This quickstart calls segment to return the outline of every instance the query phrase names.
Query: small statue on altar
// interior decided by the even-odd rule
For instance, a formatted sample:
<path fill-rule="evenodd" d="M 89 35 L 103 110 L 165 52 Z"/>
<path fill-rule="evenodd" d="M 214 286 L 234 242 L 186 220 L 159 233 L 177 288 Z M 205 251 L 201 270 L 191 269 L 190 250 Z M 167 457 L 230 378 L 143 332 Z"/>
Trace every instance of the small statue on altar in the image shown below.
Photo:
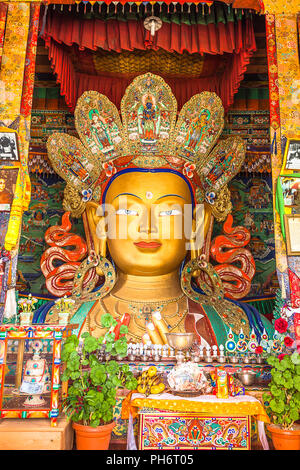
<path fill-rule="evenodd" d="M 258 338 L 264 329 L 273 335 L 272 325 L 254 309 L 238 301 L 249 292 L 255 269 L 253 257 L 245 247 L 250 242 L 250 234 L 245 228 L 232 226 L 230 194 L 227 185 L 240 169 L 245 155 L 245 145 L 240 137 L 232 137 L 217 143 L 224 124 L 224 110 L 220 99 L 215 93 L 205 92 L 195 96 L 183 106 L 176 124 L 177 104 L 171 90 L 161 77 L 147 73 L 136 78 L 127 89 L 121 103 L 122 124 L 117 108 L 105 97 L 95 92 L 85 92 L 79 100 L 75 112 L 76 127 L 82 142 L 71 139 L 92 167 L 93 182 L 89 186 L 79 178 L 75 181 L 69 171 L 62 172 L 59 148 L 69 153 L 69 135 L 54 133 L 47 143 L 49 156 L 55 169 L 67 182 L 63 207 L 77 217 L 83 216 L 86 235 L 88 256 L 79 264 L 71 282 L 69 267 L 74 270 L 74 257 L 70 256 L 64 279 L 63 265 L 47 275 L 51 293 L 70 294 L 75 301 L 71 322 L 79 324 L 78 334 L 88 331 L 96 337 L 104 334 L 100 319 L 104 313 L 111 313 L 117 321 L 118 329 L 126 320 L 129 341 L 138 343 L 150 340 L 155 344 L 164 344 L 167 332 L 195 332 L 197 340 L 204 347 L 225 344 L 230 328 L 237 342 L 241 327 L 247 339 L 253 328 Z M 85 125 L 97 107 L 99 116 L 105 113 L 108 133 L 117 129 L 119 139 L 114 144 L 115 157 L 108 162 L 101 143 L 91 151 Z M 224 221 L 224 235 L 211 240 L 214 220 Z M 45 321 L 53 323 L 53 310 L 48 309 Z M 146 146 L 143 137 L 156 140 L 155 145 Z M 241 267 L 230 265 L 231 260 L 241 259 Z M 186 148 L 186 136 L 192 146 L 187 157 Z M 88 201 L 82 197 L 87 191 L 91 196 Z M 195 138 L 201 138 L 201 146 L 196 145 Z M 208 176 L 215 171 L 214 183 Z M 210 257 L 220 264 L 212 265 Z M 199 116 L 199 123 L 194 123 L 195 116 Z M 60 251 L 64 237 L 60 237 Z M 223 251 L 223 245 L 231 249 Z M 162 111 L 159 116 L 157 104 Z M 65 234 L 69 241 L 71 234 Z M 47 262 L 43 254 L 43 263 Z"/>

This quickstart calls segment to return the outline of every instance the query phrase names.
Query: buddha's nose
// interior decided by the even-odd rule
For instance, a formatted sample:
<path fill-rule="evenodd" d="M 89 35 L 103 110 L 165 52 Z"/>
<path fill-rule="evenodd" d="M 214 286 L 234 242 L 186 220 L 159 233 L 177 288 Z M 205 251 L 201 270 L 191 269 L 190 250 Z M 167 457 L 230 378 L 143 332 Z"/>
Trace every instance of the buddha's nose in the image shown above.
<path fill-rule="evenodd" d="M 147 236 L 147 238 L 151 238 L 149 237 L 155 235 L 158 233 L 158 229 L 157 218 L 155 215 L 154 211 L 149 208 L 150 209 L 145 209 L 143 212 L 140 222 L 140 234 L 143 236 Z"/>

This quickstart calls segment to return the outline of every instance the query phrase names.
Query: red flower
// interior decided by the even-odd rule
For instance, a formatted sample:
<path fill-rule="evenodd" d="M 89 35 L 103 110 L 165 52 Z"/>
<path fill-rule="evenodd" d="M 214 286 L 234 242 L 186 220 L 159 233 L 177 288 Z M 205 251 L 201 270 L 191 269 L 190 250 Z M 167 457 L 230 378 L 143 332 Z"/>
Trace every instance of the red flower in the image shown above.
<path fill-rule="evenodd" d="M 278 357 L 279 361 L 280 361 L 288 354 L 281 353 L 283 354 L 279 354 Z"/>
<path fill-rule="evenodd" d="M 262 346 L 257 346 L 255 350 L 255 354 L 262 354 L 263 350 Z"/>
<path fill-rule="evenodd" d="M 276 319 L 274 324 L 275 330 L 279 332 L 280 333 L 285 333 L 287 330 L 288 326 L 288 322 L 282 318 L 278 318 L 280 319 Z"/>
<path fill-rule="evenodd" d="M 290 347 L 292 346 L 294 342 L 292 338 L 288 336 L 287 335 L 284 339 L 284 343 L 286 347 Z"/>

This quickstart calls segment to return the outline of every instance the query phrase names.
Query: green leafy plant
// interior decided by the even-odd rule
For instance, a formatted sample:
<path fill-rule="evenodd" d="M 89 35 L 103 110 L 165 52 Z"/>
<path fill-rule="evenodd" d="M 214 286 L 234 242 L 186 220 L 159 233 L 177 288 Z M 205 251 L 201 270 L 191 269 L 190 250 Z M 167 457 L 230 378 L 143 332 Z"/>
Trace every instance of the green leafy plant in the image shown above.
<path fill-rule="evenodd" d="M 107 331 L 103 337 L 96 338 L 87 333 L 82 334 L 83 342 L 80 346 L 78 336 L 73 335 L 67 338 L 62 349 L 62 360 L 66 366 L 62 376 L 62 381 L 69 381 L 68 396 L 64 399 L 63 406 L 65 413 L 72 421 L 94 427 L 113 421 L 113 410 L 116 403 L 116 395 L 119 388 L 134 390 L 137 386 L 137 382 L 127 364 L 120 365 L 116 360 L 101 361 L 101 357 L 103 353 L 122 358 L 127 355 L 127 342 L 125 336 L 115 340 L 115 334 L 108 331 L 111 327 L 115 327 L 117 323 L 110 314 L 104 314 L 101 318 L 102 325 Z M 121 326 L 120 335 L 127 335 L 127 326 Z"/>
<path fill-rule="evenodd" d="M 267 412 L 270 417 L 272 422 L 277 425 L 286 430 L 292 429 L 294 422 L 300 418 L 299 409 L 300 411 L 300 355 L 297 351 L 290 355 L 285 355 L 280 361 L 280 358 L 273 356 L 268 357 L 268 364 L 272 366 L 271 373 L 271 381 L 269 385 L 270 391 L 263 394 L 263 399 L 267 406 Z"/>

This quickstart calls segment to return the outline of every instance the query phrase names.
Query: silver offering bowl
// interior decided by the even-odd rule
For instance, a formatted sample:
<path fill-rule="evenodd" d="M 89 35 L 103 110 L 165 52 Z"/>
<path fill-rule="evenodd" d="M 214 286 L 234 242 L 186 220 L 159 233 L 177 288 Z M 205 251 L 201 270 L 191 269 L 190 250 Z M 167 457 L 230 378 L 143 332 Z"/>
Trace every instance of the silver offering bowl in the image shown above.
<path fill-rule="evenodd" d="M 175 358 L 175 353 L 174 349 L 170 349 L 170 356 L 168 357 L 172 358 Z"/>
<path fill-rule="evenodd" d="M 177 360 L 178 364 L 184 362 L 185 355 L 184 355 L 183 351 L 186 351 L 191 348 L 192 345 L 194 340 L 194 333 L 166 333 L 167 340 L 170 347 L 175 349 L 176 353 L 175 356 Z"/>
<path fill-rule="evenodd" d="M 217 359 L 218 362 L 221 363 L 226 363 L 226 358 L 227 360 L 226 356 L 218 356 Z"/>
<path fill-rule="evenodd" d="M 213 357 L 211 356 L 204 356 L 204 359 L 206 363 L 212 363 L 213 361 Z"/>
<path fill-rule="evenodd" d="M 194 351 L 191 355 L 192 361 L 193 362 L 197 363 L 200 362 L 200 358 L 199 355 L 197 355 Z"/>
<path fill-rule="evenodd" d="M 237 372 L 237 376 L 242 383 L 243 385 L 248 386 L 252 385 L 255 383 L 256 377 L 256 373 L 250 370 L 242 370 L 242 372 L 238 373 Z"/>
<path fill-rule="evenodd" d="M 243 362 L 246 364 L 250 364 L 251 362 L 251 358 L 249 356 L 245 356 L 243 359 Z"/>
<path fill-rule="evenodd" d="M 229 360 L 231 363 L 235 364 L 239 363 L 239 359 L 238 356 L 231 356 L 230 355 Z"/>
<path fill-rule="evenodd" d="M 156 362 L 160 362 L 161 356 L 159 354 L 155 354 L 153 357 L 153 360 Z"/>
<path fill-rule="evenodd" d="M 259 364 L 264 364 L 265 361 L 263 360 L 265 359 L 259 356 L 256 358 L 256 363 Z"/>
<path fill-rule="evenodd" d="M 136 356 L 133 354 L 129 354 L 128 357 L 129 360 L 133 362 L 135 360 Z"/>

